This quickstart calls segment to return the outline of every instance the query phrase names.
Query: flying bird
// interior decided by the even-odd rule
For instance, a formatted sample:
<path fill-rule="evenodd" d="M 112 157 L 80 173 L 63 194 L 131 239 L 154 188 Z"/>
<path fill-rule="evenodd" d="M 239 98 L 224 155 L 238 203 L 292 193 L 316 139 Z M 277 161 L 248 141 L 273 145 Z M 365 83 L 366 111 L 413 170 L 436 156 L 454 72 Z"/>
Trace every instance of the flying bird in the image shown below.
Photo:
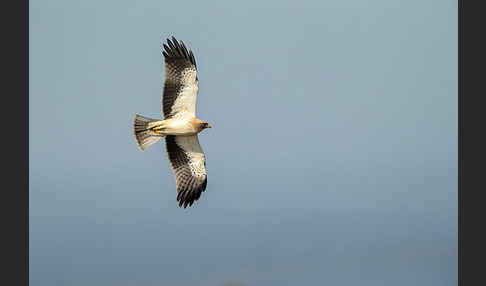
<path fill-rule="evenodd" d="M 192 50 L 188 50 L 182 41 L 178 42 L 174 36 L 171 40 L 167 38 L 167 44 L 163 44 L 163 53 L 165 64 L 166 78 L 164 84 L 162 96 L 162 112 L 165 120 L 153 119 L 136 114 L 134 121 L 134 134 L 139 149 L 143 151 L 164 137 L 169 160 L 175 177 L 177 193 L 177 199 L 179 207 L 191 205 L 200 198 L 201 193 L 205 191 L 207 184 L 206 159 L 198 139 L 198 133 L 207 128 L 211 128 L 210 123 L 196 118 L 196 105 L 198 90 L 198 81 L 196 61 Z"/>

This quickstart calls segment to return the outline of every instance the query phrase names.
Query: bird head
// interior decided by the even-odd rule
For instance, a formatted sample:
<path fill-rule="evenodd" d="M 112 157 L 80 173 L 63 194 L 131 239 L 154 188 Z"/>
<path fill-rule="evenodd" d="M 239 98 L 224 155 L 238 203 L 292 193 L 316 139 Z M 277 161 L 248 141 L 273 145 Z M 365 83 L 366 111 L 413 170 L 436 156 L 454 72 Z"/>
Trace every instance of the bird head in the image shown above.
<path fill-rule="evenodd" d="M 207 122 L 203 122 L 202 125 L 203 130 L 204 129 L 209 128 L 211 128 L 211 125 Z"/>

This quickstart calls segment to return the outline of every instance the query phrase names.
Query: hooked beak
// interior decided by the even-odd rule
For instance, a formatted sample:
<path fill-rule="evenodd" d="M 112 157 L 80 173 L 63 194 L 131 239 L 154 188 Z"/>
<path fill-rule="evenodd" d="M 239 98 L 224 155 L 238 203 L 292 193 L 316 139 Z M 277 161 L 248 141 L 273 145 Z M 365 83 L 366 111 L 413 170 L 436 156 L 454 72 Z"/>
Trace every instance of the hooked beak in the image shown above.
<path fill-rule="evenodd" d="M 207 128 L 212 128 L 210 124 L 208 122 Z"/>

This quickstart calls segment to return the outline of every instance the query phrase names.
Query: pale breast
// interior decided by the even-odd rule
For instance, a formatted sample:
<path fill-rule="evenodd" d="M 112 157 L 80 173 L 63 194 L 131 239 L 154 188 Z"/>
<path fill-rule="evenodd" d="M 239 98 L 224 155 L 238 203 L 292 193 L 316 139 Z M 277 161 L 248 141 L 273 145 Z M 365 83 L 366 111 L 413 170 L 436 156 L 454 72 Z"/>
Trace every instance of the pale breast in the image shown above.
<path fill-rule="evenodd" d="M 192 135 L 197 134 L 197 130 L 196 130 L 191 122 L 191 120 L 187 118 L 173 118 L 165 120 L 167 121 L 166 129 L 163 132 L 167 135 Z"/>

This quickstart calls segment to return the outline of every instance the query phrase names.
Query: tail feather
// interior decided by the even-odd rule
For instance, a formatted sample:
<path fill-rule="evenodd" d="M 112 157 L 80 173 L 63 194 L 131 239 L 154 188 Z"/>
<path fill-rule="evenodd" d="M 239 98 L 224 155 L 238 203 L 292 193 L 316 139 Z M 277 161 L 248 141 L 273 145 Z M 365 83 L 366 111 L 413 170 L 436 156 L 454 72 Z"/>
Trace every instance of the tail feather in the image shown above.
<path fill-rule="evenodd" d="M 137 144 L 140 150 L 144 151 L 149 147 L 160 140 L 163 136 L 159 135 L 155 135 L 149 128 L 149 124 L 153 122 L 159 121 L 161 120 L 146 117 L 136 114 L 134 121 L 134 133 Z"/>

